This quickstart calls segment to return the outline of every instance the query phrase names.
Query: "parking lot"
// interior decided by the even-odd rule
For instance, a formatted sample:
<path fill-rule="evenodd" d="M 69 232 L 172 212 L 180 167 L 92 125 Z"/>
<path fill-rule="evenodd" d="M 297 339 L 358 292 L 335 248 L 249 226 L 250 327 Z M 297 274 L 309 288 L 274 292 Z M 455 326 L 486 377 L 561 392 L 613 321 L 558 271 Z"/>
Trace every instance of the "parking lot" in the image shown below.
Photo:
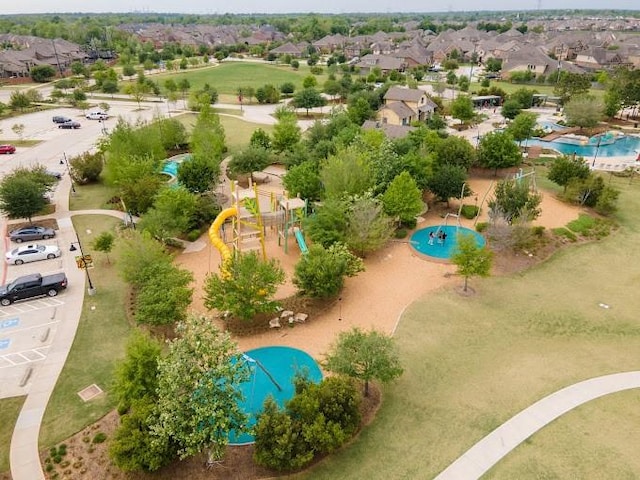
<path fill-rule="evenodd" d="M 8 306 L 0 307 L 0 398 L 25 394 L 29 379 L 47 355 L 51 343 L 55 336 L 60 316 L 60 309 L 64 307 L 64 293 L 57 297 L 43 297 L 14 303 Z M 58 244 L 58 238 L 27 242 L 22 245 L 33 244 L 58 245 L 62 252 L 61 258 L 26 263 L 22 265 L 3 265 L 7 283 L 20 276 L 36 273 L 47 275 L 63 271 L 63 262 L 66 255 L 74 255 L 68 251 L 68 246 Z M 19 245 L 10 241 L 7 248 L 12 249 Z"/>

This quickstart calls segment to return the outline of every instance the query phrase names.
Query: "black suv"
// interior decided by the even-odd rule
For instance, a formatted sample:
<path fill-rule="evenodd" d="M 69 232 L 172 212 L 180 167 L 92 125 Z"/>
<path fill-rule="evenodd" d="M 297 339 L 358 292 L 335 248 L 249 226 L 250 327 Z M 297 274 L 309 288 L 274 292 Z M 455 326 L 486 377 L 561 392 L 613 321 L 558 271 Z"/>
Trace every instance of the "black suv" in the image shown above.
<path fill-rule="evenodd" d="M 71 120 L 70 118 L 63 116 L 53 116 L 52 120 L 55 123 L 61 124 L 62 123 L 70 122 Z"/>

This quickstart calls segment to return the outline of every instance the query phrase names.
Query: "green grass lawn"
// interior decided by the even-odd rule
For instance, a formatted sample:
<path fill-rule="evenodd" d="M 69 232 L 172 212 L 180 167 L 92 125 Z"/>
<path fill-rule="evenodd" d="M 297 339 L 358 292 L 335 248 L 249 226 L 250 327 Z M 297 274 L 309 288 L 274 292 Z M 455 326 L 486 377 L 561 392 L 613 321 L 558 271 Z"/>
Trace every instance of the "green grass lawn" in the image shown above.
<path fill-rule="evenodd" d="M 0 446 L 3 446 L 0 449 L 0 474 L 9 471 L 10 467 L 9 460 L 9 449 L 14 427 L 23 404 L 26 397 L 14 397 L 0 400 Z"/>
<path fill-rule="evenodd" d="M 70 210 L 103 209 L 117 209 L 118 205 L 108 203 L 108 201 L 116 195 L 116 190 L 105 185 L 103 181 L 99 183 L 84 185 L 75 185 L 76 193 L 70 195 Z"/>
<path fill-rule="evenodd" d="M 228 154 L 233 154 L 244 148 L 246 148 L 254 131 L 259 127 L 269 134 L 273 133 L 273 126 L 251 123 L 243 120 L 233 115 L 221 114 L 220 120 L 225 132 L 225 140 L 228 150 Z M 186 127 L 189 132 L 197 120 L 197 114 L 192 114 L 184 114 L 174 117 L 181 121 Z"/>
<path fill-rule="evenodd" d="M 292 82 L 298 90 L 302 88 L 302 81 L 309 73 L 309 66 L 301 65 L 297 71 L 286 65 L 244 62 L 224 62 L 215 67 L 190 70 L 183 72 L 175 72 L 153 75 L 152 79 L 157 82 L 163 88 L 165 80 L 172 79 L 177 83 L 186 78 L 189 82 L 192 90 L 201 89 L 206 82 L 221 95 L 230 95 L 236 97 L 238 88 L 245 87 L 257 88 L 267 84 L 271 84 L 277 87 L 286 82 Z M 326 75 L 317 76 L 319 86 L 326 80 Z"/>
<path fill-rule="evenodd" d="M 621 189 L 620 230 L 600 242 L 570 247 L 532 270 L 511 276 L 469 281 L 478 292 L 472 297 L 461 297 L 449 288 L 414 302 L 403 315 L 396 335 L 406 370 L 401 379 L 385 389 L 384 403 L 378 416 L 355 443 L 299 478 L 332 479 L 432 478 L 480 439 L 521 410 L 550 393 L 581 380 L 605 374 L 638 369 L 640 345 L 640 297 L 636 292 L 640 275 L 640 221 L 636 215 L 640 204 L 640 185 L 629 185 L 627 179 L 614 179 L 613 184 Z M 640 463 L 635 446 L 640 444 L 640 431 L 637 427 L 639 392 L 632 391 L 606 397 L 584 406 L 544 428 L 495 467 L 487 477 L 492 479 L 637 478 L 640 474 Z M 610 309 L 600 308 L 599 302 L 611 305 Z"/>
<path fill-rule="evenodd" d="M 112 263 L 108 265 L 104 254 L 92 250 L 90 246 L 92 238 L 106 230 L 114 230 L 119 221 L 111 216 L 74 216 L 73 223 L 85 247 L 85 253 L 90 252 L 94 258 L 95 268 L 90 271 L 92 280 L 97 290 L 96 296 L 85 296 L 81 319 L 71 351 L 48 405 L 43 421 L 40 434 L 40 446 L 49 447 L 75 433 L 103 416 L 116 405 L 110 393 L 112 373 L 116 361 L 123 358 L 126 340 L 131 329 L 126 318 L 125 311 L 127 286 L 118 274 L 115 260 L 117 256 L 117 246 L 110 255 Z M 86 403 L 81 400 L 77 392 L 94 383 L 105 391 L 103 395 Z M 91 235 L 86 234 L 87 229 L 93 231 Z"/>

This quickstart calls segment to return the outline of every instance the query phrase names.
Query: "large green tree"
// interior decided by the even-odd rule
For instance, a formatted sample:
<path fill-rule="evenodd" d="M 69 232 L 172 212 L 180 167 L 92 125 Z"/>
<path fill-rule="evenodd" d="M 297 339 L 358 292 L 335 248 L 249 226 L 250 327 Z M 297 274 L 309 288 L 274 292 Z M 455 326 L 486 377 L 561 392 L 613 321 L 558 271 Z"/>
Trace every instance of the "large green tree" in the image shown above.
<path fill-rule="evenodd" d="M 139 223 L 141 229 L 149 232 L 155 238 L 164 242 L 171 238 L 188 231 L 192 225 L 197 206 L 197 196 L 180 185 L 176 188 L 165 187 L 160 190 L 154 200 L 153 206 L 149 209 Z"/>
<path fill-rule="evenodd" d="M 32 216 L 42 210 L 48 203 L 46 195 L 52 188 L 54 180 L 51 176 L 46 173 L 45 167 L 41 166 L 36 166 L 31 168 L 20 167 L 14 170 L 3 178 L 0 182 L 0 209 L 10 218 L 24 218 L 31 222 Z"/>
<path fill-rule="evenodd" d="M 592 128 L 596 126 L 604 116 L 604 105 L 601 99 L 597 99 L 594 95 L 576 95 L 566 102 L 564 109 L 568 125 L 577 126 L 583 128 Z"/>
<path fill-rule="evenodd" d="M 457 273 L 464 277 L 464 284 L 463 289 L 466 293 L 468 289 L 468 281 L 469 277 L 477 276 L 484 277 L 488 276 L 490 273 L 493 255 L 491 251 L 486 248 L 479 246 L 474 236 L 465 234 L 458 234 L 456 241 L 456 248 L 450 260 L 458 267 Z"/>
<path fill-rule="evenodd" d="M 220 173 L 220 164 L 225 148 L 225 133 L 220 121 L 219 116 L 213 112 L 209 104 L 205 104 L 201 108 L 195 125 L 192 131 L 191 138 L 191 150 L 193 158 L 201 165 L 216 164 L 215 178 L 210 179 L 212 184 L 216 184 Z"/>
<path fill-rule="evenodd" d="M 465 185 L 467 178 L 467 174 L 464 168 L 458 165 L 445 164 L 435 169 L 429 178 L 427 184 L 429 189 L 440 201 L 449 202 L 449 198 L 458 198 L 462 193 L 465 196 L 470 194 L 469 188 Z"/>
<path fill-rule="evenodd" d="M 521 179 L 506 179 L 498 182 L 495 188 L 494 197 L 488 204 L 493 218 L 501 217 L 510 225 L 516 220 L 532 221 L 540 215 L 541 211 L 539 207 L 542 197 L 540 194 L 531 190 L 529 182 Z"/>
<path fill-rule="evenodd" d="M 513 136 L 507 132 L 493 132 L 483 136 L 479 144 L 478 153 L 478 163 L 485 168 L 494 169 L 494 174 L 497 174 L 498 169 L 511 167 L 519 165 L 522 160 L 522 155 L 518 146 L 515 144 Z"/>
<path fill-rule="evenodd" d="M 295 94 L 290 104 L 297 108 L 302 108 L 306 110 L 306 114 L 308 117 L 310 108 L 321 107 L 326 105 L 326 101 L 324 97 L 314 88 L 306 88 Z"/>
<path fill-rule="evenodd" d="M 586 179 L 590 176 L 590 170 L 589 166 L 582 157 L 563 155 L 554 159 L 549 168 L 547 176 L 550 180 L 559 185 L 564 187 L 564 192 L 566 192 L 567 186 L 573 178 Z"/>
<path fill-rule="evenodd" d="M 273 313 L 279 305 L 273 298 L 279 285 L 283 283 L 285 278 L 284 272 L 276 259 L 262 260 L 255 251 L 235 255 L 226 267 L 229 274 L 210 274 L 205 280 L 205 306 L 209 309 L 216 309 L 220 311 L 228 311 L 232 314 L 244 320 L 248 320 L 260 313 Z"/>
<path fill-rule="evenodd" d="M 467 139 L 456 136 L 450 136 L 436 143 L 435 150 L 436 157 L 435 162 L 438 167 L 445 164 L 461 166 L 465 171 L 469 169 L 476 159 L 476 154 L 474 149 Z"/>
<path fill-rule="evenodd" d="M 312 201 L 316 201 L 320 200 L 323 188 L 317 166 L 314 162 L 308 161 L 301 164 L 291 167 L 283 179 L 283 184 L 290 196 L 295 196 L 299 195 L 302 198 Z"/>
<path fill-rule="evenodd" d="M 356 327 L 349 331 L 340 333 L 337 341 L 330 348 L 326 356 L 325 365 L 329 371 L 351 377 L 364 382 L 364 395 L 369 396 L 369 383 L 373 380 L 378 380 L 386 383 L 400 376 L 403 372 L 397 348 L 392 338 L 374 330 L 366 332 Z"/>
<path fill-rule="evenodd" d="M 459 119 L 462 124 L 465 124 L 469 122 L 474 119 L 476 115 L 471 98 L 465 95 L 459 95 L 451 104 L 451 114 L 453 118 Z"/>
<path fill-rule="evenodd" d="M 409 173 L 405 171 L 396 176 L 382 196 L 382 200 L 384 212 L 391 217 L 398 219 L 400 223 L 408 223 L 415 222 L 415 217 L 424 210 L 424 203 L 422 200 L 422 194 L 415 181 Z"/>
<path fill-rule="evenodd" d="M 560 74 L 557 82 L 554 88 L 554 94 L 560 97 L 560 102 L 564 105 L 574 96 L 588 93 L 588 92 L 591 87 L 591 80 L 589 74 L 572 73 L 564 71 Z"/>
<path fill-rule="evenodd" d="M 521 142 L 531 137 L 537 121 L 537 114 L 530 112 L 520 112 L 507 127 L 507 131 L 511 134 L 514 140 L 521 144 Z"/>
<path fill-rule="evenodd" d="M 347 227 L 345 240 L 348 246 L 355 252 L 361 256 L 376 250 L 384 245 L 389 239 L 393 232 L 393 221 L 389 216 L 384 213 L 381 203 L 377 200 L 365 195 L 356 199 L 351 206 L 347 214 Z"/>
<path fill-rule="evenodd" d="M 208 317 L 192 315 L 177 327 L 178 338 L 170 342 L 167 355 L 158 362 L 158 419 L 152 430 L 160 439 L 169 440 L 176 444 L 181 459 L 203 452 L 207 453 L 209 465 L 221 459 L 227 445 L 230 431 L 241 433 L 246 430 L 247 418 L 239 405 L 242 395 L 236 385 L 248 380 L 250 371 L 238 353 L 236 345 L 232 342 L 228 334 L 220 332 Z"/>

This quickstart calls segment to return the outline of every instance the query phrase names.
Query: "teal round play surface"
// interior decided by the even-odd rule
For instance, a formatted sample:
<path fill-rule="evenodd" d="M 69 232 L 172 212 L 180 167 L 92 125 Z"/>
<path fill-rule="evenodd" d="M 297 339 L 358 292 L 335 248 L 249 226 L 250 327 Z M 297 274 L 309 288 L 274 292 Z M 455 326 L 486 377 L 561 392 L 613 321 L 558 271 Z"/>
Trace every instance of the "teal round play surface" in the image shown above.
<path fill-rule="evenodd" d="M 307 353 L 298 349 L 282 346 L 269 346 L 248 351 L 241 357 L 251 372 L 249 380 L 237 386 L 245 399 L 239 403 L 241 408 L 249 417 L 248 426 L 255 426 L 257 416 L 262 410 L 264 401 L 270 394 L 281 408 L 295 393 L 293 382 L 297 374 L 303 375 L 311 381 L 318 383 L 323 379 L 321 370 L 315 360 Z M 234 445 L 241 445 L 255 442 L 253 435 L 246 434 L 236 435 L 232 432 L 229 437 L 229 444 Z"/>
<path fill-rule="evenodd" d="M 472 235 L 479 247 L 483 247 L 486 243 L 484 238 L 478 233 L 470 229 L 461 226 L 435 225 L 418 230 L 411 236 L 410 241 L 411 246 L 420 253 L 432 257 L 440 259 L 450 259 L 456 249 L 457 241 L 457 236 L 462 234 L 467 235 Z M 445 235 L 444 240 L 441 236 L 441 233 Z"/>

